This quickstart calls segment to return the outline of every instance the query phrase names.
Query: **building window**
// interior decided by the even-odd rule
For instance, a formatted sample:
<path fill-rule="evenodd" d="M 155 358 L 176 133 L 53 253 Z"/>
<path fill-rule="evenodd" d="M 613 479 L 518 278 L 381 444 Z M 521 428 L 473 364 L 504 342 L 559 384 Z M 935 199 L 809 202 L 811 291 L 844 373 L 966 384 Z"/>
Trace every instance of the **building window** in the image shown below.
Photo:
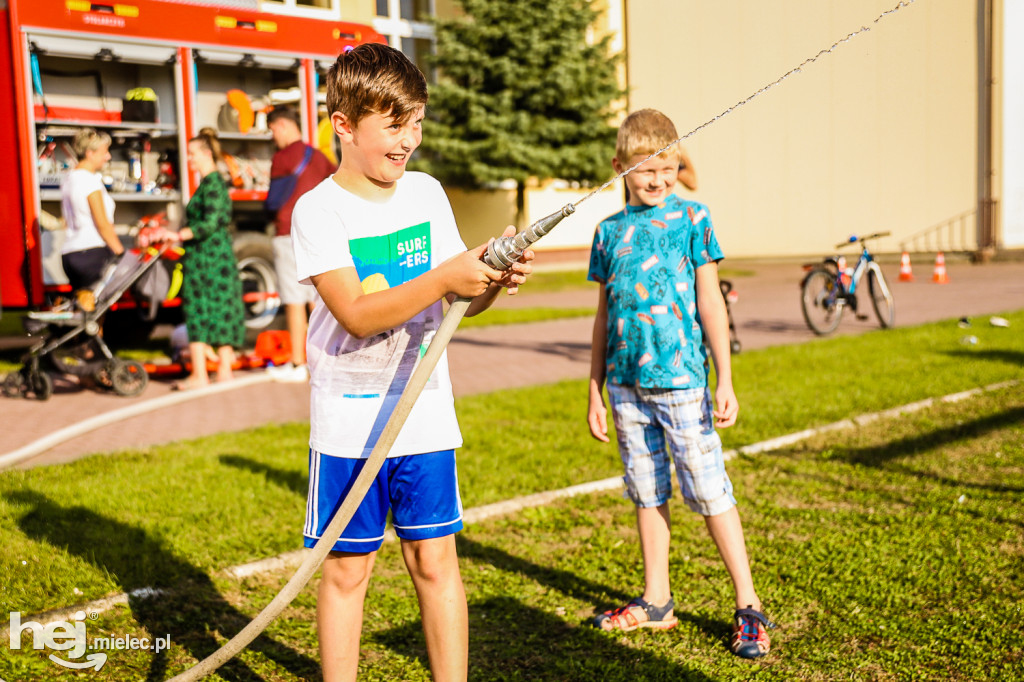
<path fill-rule="evenodd" d="M 426 75 L 429 81 L 433 80 L 432 73 L 426 63 L 426 57 L 433 52 L 435 40 L 434 28 L 428 23 L 434 12 L 434 0 L 376 0 L 377 18 L 374 22 L 374 28 L 388 39 L 390 45 L 402 50 Z"/>
<path fill-rule="evenodd" d="M 401 51 L 409 57 L 419 68 L 425 74 L 429 74 L 431 67 L 426 61 L 433 49 L 433 40 L 425 38 L 401 37 Z"/>
<path fill-rule="evenodd" d="M 400 0 L 400 18 L 407 21 L 421 22 L 428 21 L 432 14 L 430 4 L 430 0 Z"/>

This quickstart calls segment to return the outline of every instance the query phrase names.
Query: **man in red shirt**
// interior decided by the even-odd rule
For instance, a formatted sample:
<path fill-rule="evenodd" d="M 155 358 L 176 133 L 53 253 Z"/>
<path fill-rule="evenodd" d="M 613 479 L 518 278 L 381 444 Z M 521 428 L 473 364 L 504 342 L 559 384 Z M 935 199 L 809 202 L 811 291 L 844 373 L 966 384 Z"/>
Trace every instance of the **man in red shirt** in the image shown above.
<path fill-rule="evenodd" d="M 308 312 L 312 309 L 315 287 L 299 285 L 297 278 L 290 233 L 292 212 L 298 198 L 332 174 L 337 169 L 323 153 L 303 143 L 299 116 L 292 108 L 276 107 L 267 115 L 267 123 L 278 150 L 272 158 L 271 178 L 279 178 L 293 174 L 305 164 L 298 176 L 292 193 L 275 214 L 276 236 L 273 241 L 279 294 L 285 308 L 286 320 L 292 347 L 292 359 L 290 364 L 274 369 L 275 380 L 304 382 L 309 378 L 305 348 Z M 311 157 L 306 158 L 307 150 L 311 150 Z"/>

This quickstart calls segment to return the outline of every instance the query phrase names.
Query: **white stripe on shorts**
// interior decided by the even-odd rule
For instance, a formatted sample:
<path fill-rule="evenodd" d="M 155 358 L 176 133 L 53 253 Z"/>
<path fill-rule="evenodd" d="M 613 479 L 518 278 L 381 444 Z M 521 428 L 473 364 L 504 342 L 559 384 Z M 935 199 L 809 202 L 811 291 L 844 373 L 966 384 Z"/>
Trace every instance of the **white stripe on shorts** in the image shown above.
<path fill-rule="evenodd" d="M 436 523 L 412 526 L 399 526 L 392 521 L 392 524 L 395 529 L 412 530 L 426 528 L 441 527 L 458 523 L 464 519 L 460 508 L 460 515 L 454 520 L 443 523 Z"/>
<path fill-rule="evenodd" d="M 320 453 L 310 448 L 310 456 L 311 462 L 310 466 L 308 496 L 307 501 L 306 525 L 303 533 L 308 537 L 313 537 L 318 527 L 318 507 L 317 503 L 318 497 L 320 458 Z"/>
<path fill-rule="evenodd" d="M 347 538 L 343 536 L 336 539 L 336 542 L 341 541 L 355 543 L 370 543 L 380 541 L 384 539 L 386 534 L 383 534 L 374 538 Z M 304 533 L 304 537 L 314 540 L 318 540 L 322 537 L 318 535 L 311 535 L 307 533 Z"/>

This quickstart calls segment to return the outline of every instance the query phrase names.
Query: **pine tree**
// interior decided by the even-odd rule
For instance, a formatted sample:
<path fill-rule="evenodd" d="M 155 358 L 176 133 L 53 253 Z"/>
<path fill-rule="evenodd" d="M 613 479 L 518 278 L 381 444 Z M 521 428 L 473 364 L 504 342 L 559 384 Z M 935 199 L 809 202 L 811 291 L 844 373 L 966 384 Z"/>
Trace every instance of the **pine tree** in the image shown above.
<path fill-rule="evenodd" d="M 446 184 L 473 189 L 510 179 L 517 183 L 518 221 L 523 224 L 524 187 L 530 178 L 545 179 L 558 178 L 587 185 L 604 181 L 610 176 L 610 160 L 614 152 L 615 129 L 609 124 L 614 101 L 624 95 L 615 76 L 618 59 L 609 54 L 609 37 L 588 44 L 587 35 L 597 15 L 590 0 L 458 0 L 464 15 L 452 20 L 436 20 L 437 52 L 431 62 L 439 77 L 431 87 L 423 144 L 415 167 L 430 173 Z"/>

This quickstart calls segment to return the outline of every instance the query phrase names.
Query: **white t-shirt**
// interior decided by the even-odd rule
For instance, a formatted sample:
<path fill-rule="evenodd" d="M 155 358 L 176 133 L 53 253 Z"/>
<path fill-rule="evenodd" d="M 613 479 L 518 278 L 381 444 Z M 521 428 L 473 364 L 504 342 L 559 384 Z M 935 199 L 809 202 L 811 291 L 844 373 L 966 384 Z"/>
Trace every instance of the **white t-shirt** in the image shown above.
<path fill-rule="evenodd" d="M 330 176 L 298 200 L 293 214 L 291 231 L 299 282 L 309 285 L 311 276 L 354 266 L 367 294 L 405 283 L 466 249 L 459 234 L 447 197 L 437 180 L 423 173 L 406 172 L 397 182 L 394 194 L 384 203 L 370 202 L 342 189 Z M 361 340 L 348 334 L 317 295 L 307 334 L 307 356 L 311 377 L 311 422 L 310 447 L 325 455 L 355 458 L 368 458 L 396 404 L 418 358 L 424 353 L 439 326 L 444 312 L 439 300 L 398 328 Z M 393 457 L 452 449 L 462 445 L 445 352 L 413 408 L 389 455 Z"/>
<path fill-rule="evenodd" d="M 68 173 L 61 186 L 62 198 L 62 212 L 66 222 L 67 232 L 62 248 L 62 253 L 69 253 L 106 246 L 96 227 L 87 197 L 97 190 L 102 192 L 103 203 L 108 220 L 113 223 L 115 203 L 106 190 L 102 182 L 101 175 L 84 169 L 74 169 Z"/>

